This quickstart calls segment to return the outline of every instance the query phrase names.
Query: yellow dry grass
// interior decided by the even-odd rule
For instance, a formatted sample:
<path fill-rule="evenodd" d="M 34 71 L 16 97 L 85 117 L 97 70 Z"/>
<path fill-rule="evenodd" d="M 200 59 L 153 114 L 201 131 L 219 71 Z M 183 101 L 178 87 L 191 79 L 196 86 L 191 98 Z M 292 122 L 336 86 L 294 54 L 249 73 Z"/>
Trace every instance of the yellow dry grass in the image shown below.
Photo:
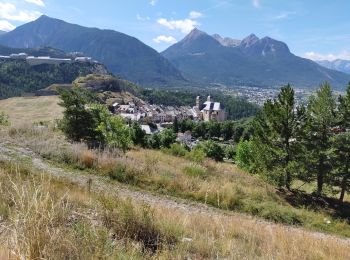
<path fill-rule="evenodd" d="M 29 124 L 37 122 L 44 121 L 52 122 L 56 119 L 62 118 L 63 108 L 58 105 L 59 100 L 59 96 L 48 96 L 44 97 L 17 97 L 4 100 L 0 100 L 0 112 L 4 112 L 5 114 L 9 116 L 10 121 L 13 126 L 16 126 L 24 124 Z"/>
<path fill-rule="evenodd" d="M 289 229 L 281 225 L 272 225 L 251 219 L 239 218 L 232 216 L 191 212 L 181 208 L 167 208 L 162 205 L 154 205 L 150 208 L 133 200 L 131 204 L 117 203 L 120 211 L 114 212 L 113 203 L 121 199 L 107 193 L 98 195 L 93 193 L 89 193 L 85 188 L 65 181 L 25 175 L 19 178 L 14 176 L 4 167 L 0 172 L 0 179 L 8 184 L 7 188 L 18 191 L 14 196 L 9 196 L 12 209 L 8 217 L 9 231 L 4 237 L 0 237 L 9 248 L 9 252 L 0 250 L 0 256 L 5 258 L 11 252 L 11 257 L 18 259 L 66 259 L 67 255 L 71 259 L 105 259 L 109 257 L 121 259 L 277 259 L 350 259 L 349 242 L 338 238 L 305 232 L 297 229 Z M 135 234 L 141 234 L 152 227 L 162 234 L 177 238 L 176 242 L 168 247 L 166 246 L 152 253 L 143 250 L 133 235 L 129 238 L 123 237 L 103 236 L 115 230 L 107 230 L 122 221 L 128 222 L 132 223 L 141 224 L 141 230 L 134 230 Z M 5 187 L 0 187 L 0 193 L 3 199 L 10 195 Z M 143 209 L 150 213 L 143 219 Z M 34 233 L 36 240 L 32 241 Z M 112 247 L 105 247 L 108 243 Z M 151 218 L 149 223 L 147 216 Z"/>

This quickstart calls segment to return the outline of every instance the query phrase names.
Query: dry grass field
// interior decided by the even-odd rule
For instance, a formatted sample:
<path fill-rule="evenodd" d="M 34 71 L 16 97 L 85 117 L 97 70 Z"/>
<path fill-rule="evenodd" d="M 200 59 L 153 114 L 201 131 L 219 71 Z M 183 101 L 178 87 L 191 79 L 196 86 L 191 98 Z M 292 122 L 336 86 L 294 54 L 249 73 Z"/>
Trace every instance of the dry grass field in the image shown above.
<path fill-rule="evenodd" d="M 0 227 L 6 227 L 0 234 L 0 243 L 9 250 L 0 251 L 1 259 L 145 259 L 340 259 L 349 259 L 350 253 L 348 247 L 350 242 L 333 237 L 310 233 L 280 225 L 267 224 L 253 219 L 222 214 L 209 214 L 205 212 L 191 212 L 183 208 L 167 208 L 162 203 L 150 206 L 135 199 L 124 199 L 106 190 L 98 193 L 83 186 L 64 180 L 47 177 L 40 172 L 27 166 L 10 164 L 0 160 L 0 212 L 1 218 Z"/>
<path fill-rule="evenodd" d="M 40 122 L 44 122 L 48 121 L 52 122 L 56 119 L 58 119 L 62 117 L 63 108 L 58 105 L 59 100 L 59 96 L 47 96 L 45 97 L 17 97 L 4 100 L 0 100 L 0 112 L 3 112 L 10 117 L 9 118 L 11 125 L 15 126 Z"/>

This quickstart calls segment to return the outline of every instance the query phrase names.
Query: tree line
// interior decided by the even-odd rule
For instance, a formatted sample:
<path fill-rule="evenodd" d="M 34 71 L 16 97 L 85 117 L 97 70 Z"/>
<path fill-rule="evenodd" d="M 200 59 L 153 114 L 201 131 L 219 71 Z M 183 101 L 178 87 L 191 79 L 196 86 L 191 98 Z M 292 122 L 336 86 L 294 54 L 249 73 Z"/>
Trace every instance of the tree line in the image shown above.
<path fill-rule="evenodd" d="M 236 121 L 230 120 L 223 122 L 212 121 L 208 122 L 200 121 L 186 120 L 178 121 L 176 118 L 173 124 L 173 129 L 175 133 L 179 132 L 184 133 L 189 130 L 194 138 L 206 140 L 219 139 L 225 141 L 232 141 L 238 143 L 241 139 L 248 140 L 253 132 L 252 118 L 246 118 Z"/>
<path fill-rule="evenodd" d="M 324 191 L 326 185 L 336 193 L 340 191 L 340 201 L 344 200 L 345 193 L 350 191 L 350 82 L 345 94 L 338 97 L 333 96 L 331 85 L 324 82 L 314 95 L 310 97 L 306 106 L 302 105 L 297 107 L 293 88 L 289 85 L 282 88 L 277 98 L 273 100 L 268 100 L 253 121 L 253 132 L 250 140 L 242 140 L 239 144 L 236 151 L 236 162 L 243 168 L 253 173 L 257 173 L 271 181 L 290 190 L 294 180 L 300 180 L 306 183 L 316 183 L 316 194 L 321 195 Z"/>
<path fill-rule="evenodd" d="M 30 66 L 27 62 L 18 60 L 19 61 L 0 61 L 0 99 L 3 99 L 16 96 L 20 96 L 26 93 L 32 93 L 36 91 L 47 87 L 54 83 L 61 84 L 69 84 L 78 77 L 87 75 L 94 72 L 95 69 L 93 65 L 82 63 L 66 64 L 54 65 L 44 64 L 36 66 Z"/>

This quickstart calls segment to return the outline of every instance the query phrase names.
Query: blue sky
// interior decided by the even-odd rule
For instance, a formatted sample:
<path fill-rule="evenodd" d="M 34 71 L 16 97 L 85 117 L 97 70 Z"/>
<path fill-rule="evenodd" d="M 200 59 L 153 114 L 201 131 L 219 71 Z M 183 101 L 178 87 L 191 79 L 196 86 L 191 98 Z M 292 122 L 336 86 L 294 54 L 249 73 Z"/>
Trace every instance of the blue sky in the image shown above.
<path fill-rule="evenodd" d="M 288 1 L 282 0 L 122 0 L 101 0 L 97 1 L 79 0 L 0 0 L 0 30 L 10 30 L 22 24 L 35 19 L 42 14 L 61 19 L 86 26 L 108 29 L 113 29 L 136 37 L 160 52 L 173 43 L 180 40 L 192 29 L 196 27 L 210 34 L 217 33 L 224 36 L 241 39 L 253 32 L 259 37 L 269 36 L 287 43 L 294 54 L 315 59 L 333 59 L 337 58 L 350 59 L 350 0 L 292 0 Z"/>

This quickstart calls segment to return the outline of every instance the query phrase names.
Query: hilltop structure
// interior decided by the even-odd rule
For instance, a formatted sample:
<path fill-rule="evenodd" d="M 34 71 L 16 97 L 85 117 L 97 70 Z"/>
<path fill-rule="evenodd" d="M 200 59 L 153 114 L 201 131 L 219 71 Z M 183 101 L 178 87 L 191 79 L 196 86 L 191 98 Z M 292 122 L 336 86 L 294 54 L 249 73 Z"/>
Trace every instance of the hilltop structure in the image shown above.
<path fill-rule="evenodd" d="M 70 64 L 75 62 L 86 63 L 97 63 L 97 61 L 95 61 L 90 57 L 80 56 L 76 57 L 72 56 L 72 58 L 53 58 L 49 56 L 41 56 L 37 57 L 31 56 L 25 53 L 20 53 L 16 54 L 12 54 L 8 56 L 4 56 L 0 55 L 0 59 L 3 60 L 22 60 L 26 61 L 29 65 L 34 66 L 45 64 L 58 65 L 65 63 L 66 63 Z"/>

